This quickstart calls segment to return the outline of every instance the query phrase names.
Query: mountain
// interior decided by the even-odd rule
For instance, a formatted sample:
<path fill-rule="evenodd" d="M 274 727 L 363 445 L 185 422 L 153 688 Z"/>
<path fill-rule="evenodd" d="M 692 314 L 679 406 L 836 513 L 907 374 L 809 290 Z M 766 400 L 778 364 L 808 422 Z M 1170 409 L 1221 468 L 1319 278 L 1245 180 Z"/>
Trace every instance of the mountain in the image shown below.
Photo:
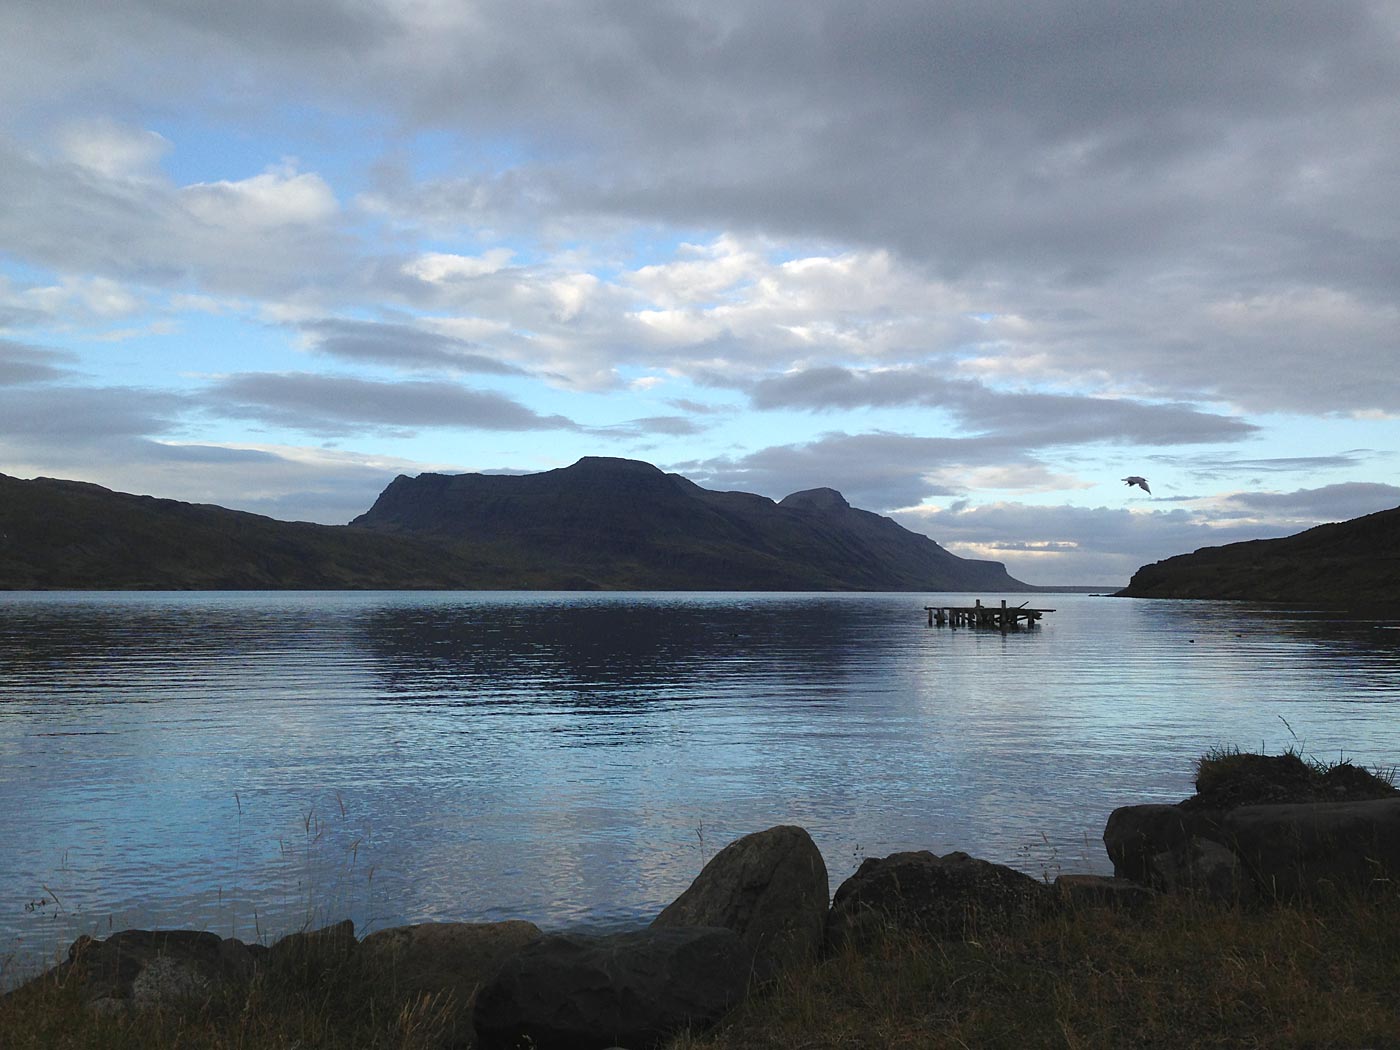
<path fill-rule="evenodd" d="M 217 507 L 115 492 L 92 484 L 45 478 L 24 481 L 0 474 L 0 589 L 273 589 L 412 588 L 510 586 L 506 575 L 430 544 L 340 527 L 287 522 Z"/>
<path fill-rule="evenodd" d="M 834 489 L 817 489 L 794 493 L 778 503 L 751 493 L 711 491 L 641 461 L 587 456 L 570 467 L 529 475 L 433 474 L 396 478 L 368 512 L 350 522 L 353 527 L 429 539 L 453 550 L 478 552 L 534 571 L 568 575 L 604 587 L 626 589 L 963 590 L 1032 590 L 1007 574 L 1001 563 L 961 559 L 887 518 L 851 507 Z"/>
<path fill-rule="evenodd" d="M 1118 595 L 1129 597 L 1236 599 L 1358 605 L 1393 601 L 1400 592 L 1400 507 L 1347 521 L 1323 525 L 1286 538 L 1251 541 L 1201 549 L 1141 567 Z"/>
<path fill-rule="evenodd" d="M 856 509 L 830 488 L 796 493 L 778 503 L 754 494 L 710 491 L 643 462 L 587 457 L 571 467 L 530 475 L 425 475 L 395 479 L 367 512 L 346 526 L 291 523 L 228 509 L 115 492 L 91 484 L 43 478 L 25 481 L 0 475 L 0 589 L 401 589 L 1032 590 L 1008 576 L 1000 563 L 964 560 L 884 517 Z"/>

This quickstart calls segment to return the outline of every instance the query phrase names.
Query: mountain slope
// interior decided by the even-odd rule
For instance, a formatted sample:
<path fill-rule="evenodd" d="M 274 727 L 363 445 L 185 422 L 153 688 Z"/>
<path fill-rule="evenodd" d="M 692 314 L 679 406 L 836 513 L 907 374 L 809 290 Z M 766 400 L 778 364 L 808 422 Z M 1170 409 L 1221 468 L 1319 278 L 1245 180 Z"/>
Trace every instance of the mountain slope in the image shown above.
<path fill-rule="evenodd" d="M 1318 602 L 1331 604 L 1393 602 L 1400 591 L 1400 507 L 1347 521 L 1318 526 L 1290 537 L 1251 541 L 1201 549 L 1139 568 L 1120 596 L 1132 597 L 1243 599 L 1262 601 Z"/>
<path fill-rule="evenodd" d="M 119 493 L 91 484 L 44 478 L 25 481 L 0 474 L 0 589 L 282 589 L 409 588 L 507 586 L 507 578 L 488 566 L 451 555 L 432 545 L 341 527 L 287 522 L 217 507 Z"/>
<path fill-rule="evenodd" d="M 459 552 L 487 550 L 532 571 L 567 572 L 605 587 L 675 589 L 1029 590 L 998 563 L 959 559 L 928 539 L 875 514 L 851 508 L 834 490 L 814 490 L 789 496 L 780 503 L 748 493 L 710 491 L 644 462 L 587 456 L 570 467 L 529 475 L 425 475 L 396 478 L 368 512 L 350 523 L 355 527 L 428 538 Z"/>

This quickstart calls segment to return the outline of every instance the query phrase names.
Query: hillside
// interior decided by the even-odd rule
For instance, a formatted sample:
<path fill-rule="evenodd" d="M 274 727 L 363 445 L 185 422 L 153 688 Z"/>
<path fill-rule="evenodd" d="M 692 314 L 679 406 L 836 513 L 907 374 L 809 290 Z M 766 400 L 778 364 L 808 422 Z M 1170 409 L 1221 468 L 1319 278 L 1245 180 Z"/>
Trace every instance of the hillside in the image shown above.
<path fill-rule="evenodd" d="M 1347 521 L 1319 526 L 1286 538 L 1251 541 L 1206 548 L 1141 567 L 1120 595 L 1126 597 L 1235 599 L 1340 604 L 1392 602 L 1400 591 L 1400 507 Z"/>
<path fill-rule="evenodd" d="M 44 478 L 25 481 L 0 474 L 0 589 L 185 589 L 196 590 L 480 587 L 506 584 L 506 578 L 484 564 L 449 554 L 432 545 L 334 526 L 286 522 L 218 507 L 119 493 L 91 484 Z"/>
<path fill-rule="evenodd" d="M 1028 590 L 998 563 L 960 559 L 928 539 L 878 515 L 853 508 L 833 489 L 798 492 L 777 503 L 755 494 L 712 491 L 640 461 L 587 456 L 570 467 L 530 475 L 430 474 L 396 479 L 352 526 L 431 539 L 457 551 L 488 549 L 527 568 L 569 572 L 609 587 L 675 589 L 914 590 Z"/>
<path fill-rule="evenodd" d="M 92 484 L 41 478 L 26 482 L 0 474 L 0 589 L 378 589 L 1027 590 L 997 563 L 961 560 L 928 539 L 876 514 L 851 508 L 833 489 L 797 493 L 778 503 L 753 494 L 712 492 L 642 462 L 587 458 L 571 467 L 528 476 L 428 475 L 394 480 L 369 511 L 347 526 L 290 523 L 227 509 L 114 492 Z"/>

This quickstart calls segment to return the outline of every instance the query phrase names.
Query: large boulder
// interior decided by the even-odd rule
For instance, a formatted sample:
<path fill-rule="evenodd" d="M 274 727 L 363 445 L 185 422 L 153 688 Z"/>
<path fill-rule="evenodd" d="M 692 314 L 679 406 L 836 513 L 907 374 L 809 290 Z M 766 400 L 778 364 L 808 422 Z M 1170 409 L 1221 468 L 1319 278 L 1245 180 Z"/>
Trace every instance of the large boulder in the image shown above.
<path fill-rule="evenodd" d="M 155 1006 L 197 1005 L 208 1001 L 227 988 L 246 986 L 264 949 L 206 932 L 182 930 L 125 930 L 101 940 L 81 936 L 70 949 L 67 962 L 62 966 L 65 978 L 79 981 L 82 1001 L 91 1009 L 108 1012 Z"/>
<path fill-rule="evenodd" d="M 753 958 L 754 975 L 761 980 L 773 976 L 784 967 L 815 958 L 823 942 L 829 899 L 828 874 L 822 855 L 809 834 L 798 826 L 779 826 L 742 837 L 721 850 L 703 869 L 688 889 L 658 915 L 651 925 L 656 928 L 693 927 L 725 927 L 736 931 Z"/>
<path fill-rule="evenodd" d="M 385 989 L 394 1000 L 408 1004 L 432 996 L 446 1015 L 445 1037 L 449 1046 L 469 1042 L 473 1033 L 472 1011 L 479 988 L 496 975 L 507 958 L 543 935 L 535 924 L 519 920 L 490 923 L 430 923 L 391 928 L 367 935 L 358 948 L 360 965 L 377 987 Z"/>
<path fill-rule="evenodd" d="M 482 988 L 476 999 L 475 1020 L 478 1043 L 484 1050 L 511 1050 L 527 1046 L 537 1050 L 597 1050 L 618 1045 L 637 1050 L 656 1046 L 682 1029 L 708 1026 L 743 998 L 748 984 L 748 951 L 733 929 L 698 928 L 655 928 L 606 936 L 553 935 L 532 942 L 506 960 L 497 975 Z"/>
<path fill-rule="evenodd" d="M 1214 809 L 1176 805 L 1149 804 L 1124 807 L 1112 811 L 1102 837 L 1117 876 L 1166 893 L 1189 894 L 1228 903 L 1248 902 L 1256 896 L 1253 882 L 1229 844 L 1230 838 L 1223 825 L 1224 813 Z"/>
<path fill-rule="evenodd" d="M 1153 856 L 1150 862 L 1152 886 L 1165 893 L 1194 896 L 1226 904 L 1249 904 L 1257 899 L 1256 885 L 1233 849 L 1215 839 L 1200 837 L 1187 840 Z"/>
<path fill-rule="evenodd" d="M 268 953 L 267 968 L 272 982 L 308 989 L 344 980 L 347 969 L 358 947 L 353 922 L 348 919 L 319 929 L 298 931 L 283 937 L 272 945 Z"/>
<path fill-rule="evenodd" d="M 1364 888 L 1374 882 L 1400 877 L 1400 797 L 1386 780 L 1348 763 L 1326 768 L 1302 761 L 1297 755 L 1269 756 L 1238 753 L 1211 757 L 1202 762 L 1195 796 L 1176 805 L 1125 806 L 1111 813 L 1103 837 L 1116 875 L 1168 892 L 1191 892 L 1225 901 L 1246 902 L 1257 897 L 1290 899 L 1336 888 Z"/>
<path fill-rule="evenodd" d="M 1234 849 L 1266 896 L 1286 899 L 1312 896 L 1333 889 L 1365 889 L 1375 883 L 1390 883 L 1400 878 L 1400 797 L 1354 802 L 1245 806 L 1227 813 L 1223 825 Z"/>
<path fill-rule="evenodd" d="M 925 850 L 867 859 L 836 892 L 828 920 L 827 941 L 831 948 L 864 943 L 888 930 L 906 931 L 941 939 L 965 939 L 1004 929 L 1054 912 L 1060 900 L 1048 885 L 1013 869 L 957 852 L 941 857 Z"/>
<path fill-rule="evenodd" d="M 1179 805 L 1145 804 L 1117 808 L 1111 813 L 1103 834 L 1106 850 L 1113 863 L 1115 876 L 1146 885 L 1160 887 L 1167 880 L 1157 869 L 1157 858 L 1190 852 L 1191 842 L 1202 838 L 1222 842 L 1221 812 L 1207 809 L 1186 809 Z"/>

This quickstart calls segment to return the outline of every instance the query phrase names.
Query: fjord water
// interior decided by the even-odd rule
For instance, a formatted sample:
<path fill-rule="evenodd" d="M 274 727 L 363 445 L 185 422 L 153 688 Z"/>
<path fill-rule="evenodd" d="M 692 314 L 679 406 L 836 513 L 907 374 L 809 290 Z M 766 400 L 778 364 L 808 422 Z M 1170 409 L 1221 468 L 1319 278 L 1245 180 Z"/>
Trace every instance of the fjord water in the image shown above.
<path fill-rule="evenodd" d="M 738 835 L 785 822 L 808 827 L 827 857 L 833 890 L 863 858 L 907 849 L 962 850 L 1039 875 L 1110 869 L 1099 838 L 1108 812 L 1125 803 L 1178 800 L 1190 793 L 1193 760 L 1211 746 L 1304 750 L 1321 758 L 1389 768 L 1400 762 L 1400 623 L 1362 617 L 1205 602 L 1137 601 L 1076 594 L 1031 595 L 1031 606 L 1055 609 L 1036 630 L 1008 633 L 926 627 L 924 605 L 969 603 L 969 595 L 877 594 L 264 593 L 7 594 L 0 605 L 0 983 L 47 963 L 77 934 L 156 925 L 202 928 L 251 940 L 349 916 L 361 931 L 408 922 L 529 918 L 548 928 L 641 924 L 680 892 L 712 853 Z"/>

